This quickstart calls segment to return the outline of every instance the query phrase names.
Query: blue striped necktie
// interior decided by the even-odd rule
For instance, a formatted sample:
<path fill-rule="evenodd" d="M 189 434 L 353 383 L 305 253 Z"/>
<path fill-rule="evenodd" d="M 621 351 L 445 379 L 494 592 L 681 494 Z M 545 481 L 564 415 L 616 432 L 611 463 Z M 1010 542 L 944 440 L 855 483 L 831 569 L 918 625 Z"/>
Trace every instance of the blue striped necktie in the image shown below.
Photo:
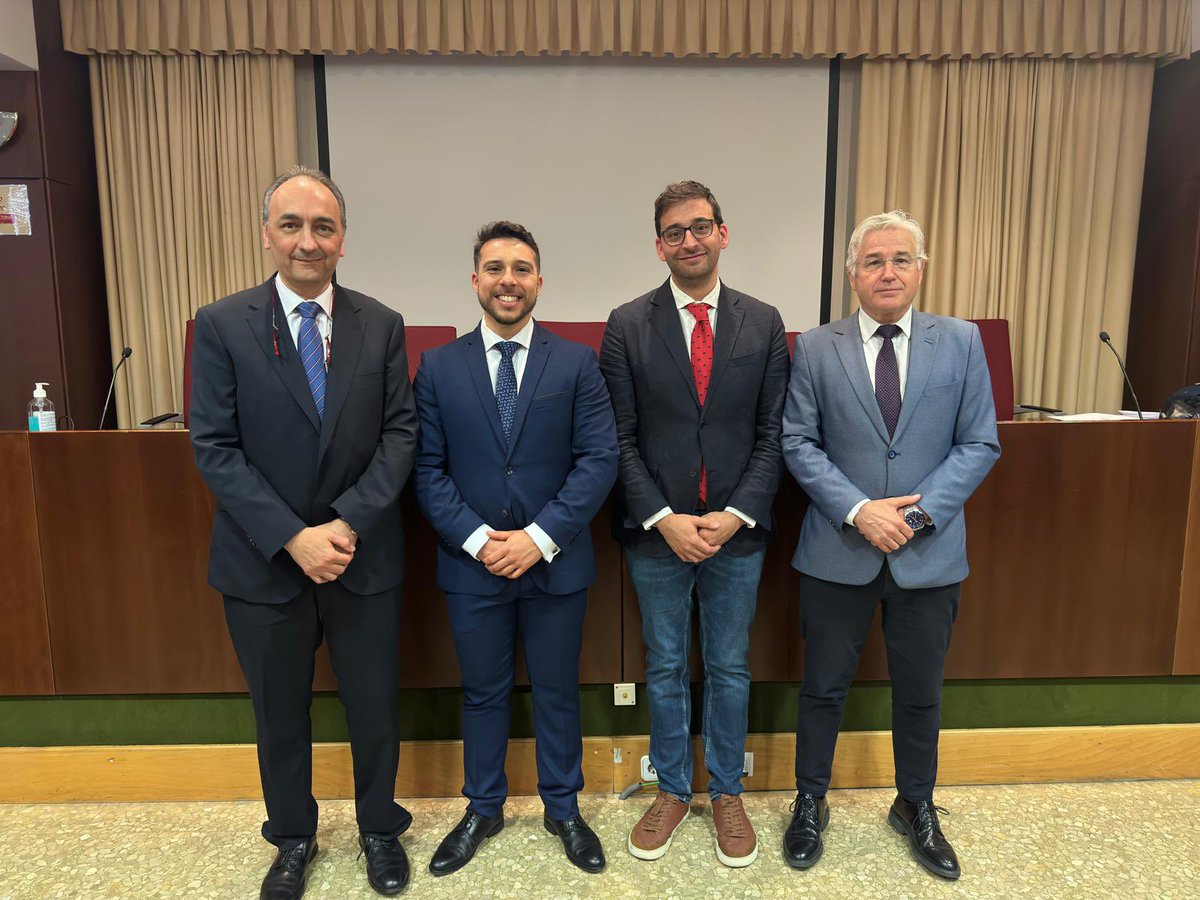
<path fill-rule="evenodd" d="M 302 317 L 298 337 L 298 350 L 314 400 L 319 420 L 323 421 L 327 377 L 323 341 L 315 318 L 321 311 L 320 305 L 314 301 L 300 302 L 296 308 Z"/>

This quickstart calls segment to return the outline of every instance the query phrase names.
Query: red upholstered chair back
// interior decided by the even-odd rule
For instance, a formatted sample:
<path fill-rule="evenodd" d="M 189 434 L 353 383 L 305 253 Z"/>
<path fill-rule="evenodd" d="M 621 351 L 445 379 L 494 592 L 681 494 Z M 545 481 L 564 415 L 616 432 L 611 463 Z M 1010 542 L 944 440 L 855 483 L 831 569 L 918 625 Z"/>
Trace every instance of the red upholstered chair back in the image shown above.
<path fill-rule="evenodd" d="M 454 326 L 429 326 L 409 325 L 405 327 L 406 345 L 410 379 L 415 376 L 423 352 L 446 344 L 456 339 L 457 335 Z"/>
<path fill-rule="evenodd" d="M 537 323 L 556 335 L 592 347 L 598 355 L 606 326 L 605 322 L 567 322 L 545 321 L 538 319 Z"/>
<path fill-rule="evenodd" d="M 800 331 L 788 331 L 786 334 L 786 338 L 789 356 L 790 359 L 794 352 L 794 346 L 796 337 L 803 333 Z"/>
<path fill-rule="evenodd" d="M 194 340 L 194 318 L 186 321 L 183 373 L 183 417 L 185 428 L 189 427 L 190 417 L 190 399 L 192 388 L 192 352 Z"/>
<path fill-rule="evenodd" d="M 1008 319 L 976 319 L 971 321 L 979 327 L 991 380 L 997 421 L 1005 421 L 1012 420 L 1014 416 L 1014 387 L 1011 346 Z"/>

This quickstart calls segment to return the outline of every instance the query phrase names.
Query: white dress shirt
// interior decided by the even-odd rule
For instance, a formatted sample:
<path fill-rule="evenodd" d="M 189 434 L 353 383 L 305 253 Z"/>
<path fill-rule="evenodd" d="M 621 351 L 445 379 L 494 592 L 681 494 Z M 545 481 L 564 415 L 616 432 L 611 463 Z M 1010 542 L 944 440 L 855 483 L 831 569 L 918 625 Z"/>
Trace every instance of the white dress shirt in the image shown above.
<path fill-rule="evenodd" d="M 296 308 L 306 300 L 295 293 L 285 284 L 281 276 L 277 274 L 275 278 L 275 284 L 294 346 L 298 347 L 298 336 L 303 317 Z M 322 308 L 315 318 L 318 331 L 327 351 L 331 346 L 332 326 L 332 308 L 333 288 L 331 282 L 320 295 L 312 300 Z M 328 351 L 325 356 L 327 363 L 329 356 Z"/>
<path fill-rule="evenodd" d="M 708 306 L 708 318 L 715 348 L 716 323 L 718 315 L 718 304 L 721 282 L 717 281 L 712 290 L 698 302 L 681 289 L 672 278 L 669 283 L 678 311 L 686 345 L 690 352 L 692 335 L 697 319 L 686 308 L 690 303 L 703 302 Z M 669 506 L 663 508 L 642 522 L 644 530 L 649 530 L 660 520 L 673 512 Z M 751 528 L 756 527 L 756 520 L 728 505 L 725 510 L 735 515 Z"/>
<path fill-rule="evenodd" d="M 860 308 L 858 312 L 858 323 L 863 346 L 865 360 L 872 387 L 874 389 L 876 364 L 884 339 L 875 333 L 882 323 L 876 322 Z M 901 331 L 891 340 L 895 351 L 898 368 L 900 390 L 902 402 L 905 394 L 913 312 L 912 305 L 896 323 Z M 853 507 L 845 520 L 847 524 L 853 526 L 855 517 L 868 500 L 862 500 Z"/>
<path fill-rule="evenodd" d="M 486 319 L 481 319 L 480 330 L 492 389 L 494 394 L 502 355 L 498 345 L 506 340 L 515 342 L 520 345 L 513 355 L 513 364 L 519 393 L 534 328 L 534 321 L 531 317 L 524 327 L 513 337 L 505 339 L 491 330 Z M 561 550 L 537 523 L 531 523 L 523 529 L 537 546 L 546 562 L 550 563 Z M 475 559 L 488 540 L 487 532 L 495 529 L 485 523 L 477 528 L 463 543 L 462 550 Z"/>

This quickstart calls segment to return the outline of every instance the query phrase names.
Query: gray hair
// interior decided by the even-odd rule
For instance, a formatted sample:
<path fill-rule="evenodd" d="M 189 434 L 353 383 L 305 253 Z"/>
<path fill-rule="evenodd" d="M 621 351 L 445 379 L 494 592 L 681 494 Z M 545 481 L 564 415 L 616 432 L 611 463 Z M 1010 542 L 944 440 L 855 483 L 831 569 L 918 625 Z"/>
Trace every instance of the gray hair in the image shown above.
<path fill-rule="evenodd" d="M 346 230 L 347 225 L 345 201 L 341 191 L 333 180 L 322 171 L 302 165 L 295 165 L 281 174 L 268 186 L 263 195 L 261 211 L 262 225 L 267 226 L 269 219 L 269 205 L 275 191 L 283 184 L 289 180 L 299 177 L 307 177 L 326 187 L 334 196 L 339 206 L 342 231 Z"/>
<path fill-rule="evenodd" d="M 846 272 L 855 272 L 858 261 L 857 257 L 861 244 L 867 234 L 878 231 L 895 229 L 905 231 L 911 235 L 914 240 L 918 264 L 922 266 L 928 259 L 925 250 L 925 237 L 919 223 L 903 210 L 897 209 L 891 211 L 870 216 L 860 222 L 852 234 L 848 245 L 846 257 Z"/>

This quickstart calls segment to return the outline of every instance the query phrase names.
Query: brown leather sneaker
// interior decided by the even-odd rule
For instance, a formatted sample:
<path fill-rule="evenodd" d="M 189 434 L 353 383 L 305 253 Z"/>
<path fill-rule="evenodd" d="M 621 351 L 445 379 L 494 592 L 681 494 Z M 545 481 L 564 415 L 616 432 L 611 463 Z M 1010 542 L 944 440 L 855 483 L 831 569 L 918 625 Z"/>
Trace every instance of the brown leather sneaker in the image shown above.
<path fill-rule="evenodd" d="M 728 867 L 744 867 L 749 865 L 755 860 L 758 851 L 756 835 L 746 813 L 740 796 L 720 795 L 712 801 L 713 817 L 716 834 L 716 853 L 719 860 Z"/>
<path fill-rule="evenodd" d="M 627 842 L 627 849 L 634 857 L 645 860 L 655 860 L 665 855 L 671 844 L 675 831 L 690 813 L 690 805 L 660 790 L 656 799 L 630 832 Z"/>

